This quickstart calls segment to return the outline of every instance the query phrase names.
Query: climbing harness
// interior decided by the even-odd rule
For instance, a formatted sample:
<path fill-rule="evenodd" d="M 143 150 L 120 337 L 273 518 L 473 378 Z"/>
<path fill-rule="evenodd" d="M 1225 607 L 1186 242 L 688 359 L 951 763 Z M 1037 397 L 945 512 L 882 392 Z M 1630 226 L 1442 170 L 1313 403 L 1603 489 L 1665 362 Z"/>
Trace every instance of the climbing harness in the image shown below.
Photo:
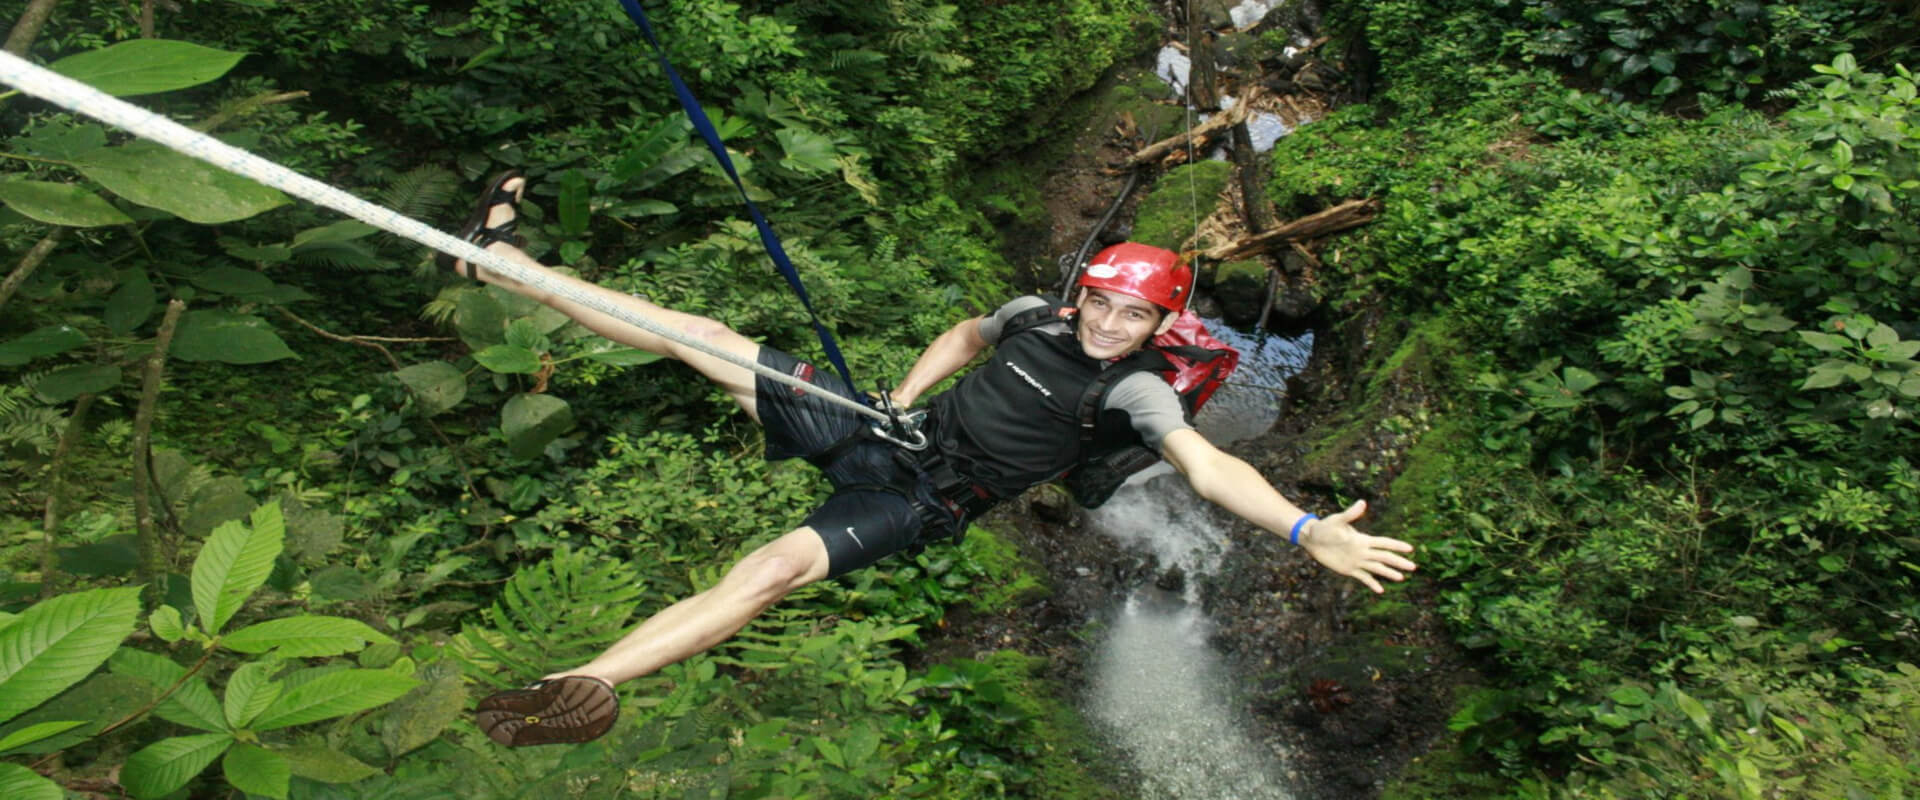
<path fill-rule="evenodd" d="M 592 295 L 585 294 L 493 253 L 415 220 L 232 146 L 6 52 L 0 50 L 0 81 L 26 94 L 105 122 L 227 171 L 344 214 L 401 237 L 482 266 L 512 280 L 567 299 L 661 337 L 735 365 L 793 389 L 809 393 L 891 427 L 896 421 L 884 412 L 817 387 L 808 382 L 686 336 Z"/>

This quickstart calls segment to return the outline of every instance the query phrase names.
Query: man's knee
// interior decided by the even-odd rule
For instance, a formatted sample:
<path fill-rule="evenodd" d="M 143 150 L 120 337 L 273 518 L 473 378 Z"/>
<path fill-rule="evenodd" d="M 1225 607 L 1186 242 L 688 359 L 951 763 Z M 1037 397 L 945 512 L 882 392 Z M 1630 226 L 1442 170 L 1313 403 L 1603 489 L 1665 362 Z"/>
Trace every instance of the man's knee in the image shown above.
<path fill-rule="evenodd" d="M 770 545 L 744 559 L 734 567 L 729 577 L 735 580 L 739 590 L 757 604 L 764 606 L 771 605 L 789 593 L 817 579 L 824 569 L 807 556 L 776 548 Z"/>

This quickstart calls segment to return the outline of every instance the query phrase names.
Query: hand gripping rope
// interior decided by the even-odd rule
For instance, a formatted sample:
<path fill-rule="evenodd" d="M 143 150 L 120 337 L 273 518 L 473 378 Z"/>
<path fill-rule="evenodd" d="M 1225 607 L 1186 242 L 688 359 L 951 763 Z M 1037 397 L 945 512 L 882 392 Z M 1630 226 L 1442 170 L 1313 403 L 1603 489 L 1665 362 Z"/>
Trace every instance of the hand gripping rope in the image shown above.
<path fill-rule="evenodd" d="M 896 422 L 888 414 L 816 387 L 802 380 L 687 337 L 630 312 L 547 279 L 544 275 L 382 206 L 376 205 L 96 90 L 88 85 L 52 72 L 0 50 L 0 81 L 34 97 L 97 119 L 217 167 L 341 213 L 433 249 L 481 265 L 515 281 L 560 296 L 664 338 L 744 368 L 769 379 L 865 415 L 885 427 Z"/>

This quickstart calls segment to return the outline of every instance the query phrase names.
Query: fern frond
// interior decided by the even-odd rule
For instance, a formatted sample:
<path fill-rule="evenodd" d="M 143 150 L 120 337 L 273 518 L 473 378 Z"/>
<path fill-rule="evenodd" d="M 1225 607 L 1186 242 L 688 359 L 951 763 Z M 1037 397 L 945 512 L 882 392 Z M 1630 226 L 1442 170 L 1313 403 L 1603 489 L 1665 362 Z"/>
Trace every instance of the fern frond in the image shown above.
<path fill-rule="evenodd" d="M 11 413 L 0 416 L 0 446 L 22 446 L 30 448 L 40 455 L 50 455 L 55 449 L 66 417 L 59 409 L 43 406 L 20 406 Z"/>
<path fill-rule="evenodd" d="M 320 241 L 299 245 L 294 250 L 294 261 L 304 265 L 342 268 L 360 271 L 377 271 L 391 269 L 396 266 L 394 262 L 382 257 L 369 245 L 356 241 Z"/>
<path fill-rule="evenodd" d="M 432 216 L 442 211 L 451 203 L 462 196 L 459 177 L 451 171 L 435 165 L 424 165 L 394 177 L 391 183 L 380 194 L 381 203 L 407 216 L 419 218 Z"/>
<path fill-rule="evenodd" d="M 455 640 L 454 650 L 476 679 L 500 687 L 519 685 L 538 676 L 587 661 L 625 634 L 634 609 L 644 593 L 644 582 L 629 563 L 563 547 L 543 562 L 520 569 L 504 587 L 495 604 L 481 612 L 481 625 L 467 627 Z"/>

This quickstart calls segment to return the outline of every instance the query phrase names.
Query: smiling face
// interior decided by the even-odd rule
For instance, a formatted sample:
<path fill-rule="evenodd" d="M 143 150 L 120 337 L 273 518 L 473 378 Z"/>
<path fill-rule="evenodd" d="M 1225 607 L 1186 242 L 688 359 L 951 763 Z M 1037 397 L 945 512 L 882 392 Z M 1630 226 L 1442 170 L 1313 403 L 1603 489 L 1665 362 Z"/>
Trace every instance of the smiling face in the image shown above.
<path fill-rule="evenodd" d="M 1141 348 L 1156 334 L 1171 326 L 1174 318 L 1156 305 L 1140 298 L 1103 289 L 1085 288 L 1079 298 L 1077 336 L 1087 357 L 1104 360 L 1121 357 Z"/>

